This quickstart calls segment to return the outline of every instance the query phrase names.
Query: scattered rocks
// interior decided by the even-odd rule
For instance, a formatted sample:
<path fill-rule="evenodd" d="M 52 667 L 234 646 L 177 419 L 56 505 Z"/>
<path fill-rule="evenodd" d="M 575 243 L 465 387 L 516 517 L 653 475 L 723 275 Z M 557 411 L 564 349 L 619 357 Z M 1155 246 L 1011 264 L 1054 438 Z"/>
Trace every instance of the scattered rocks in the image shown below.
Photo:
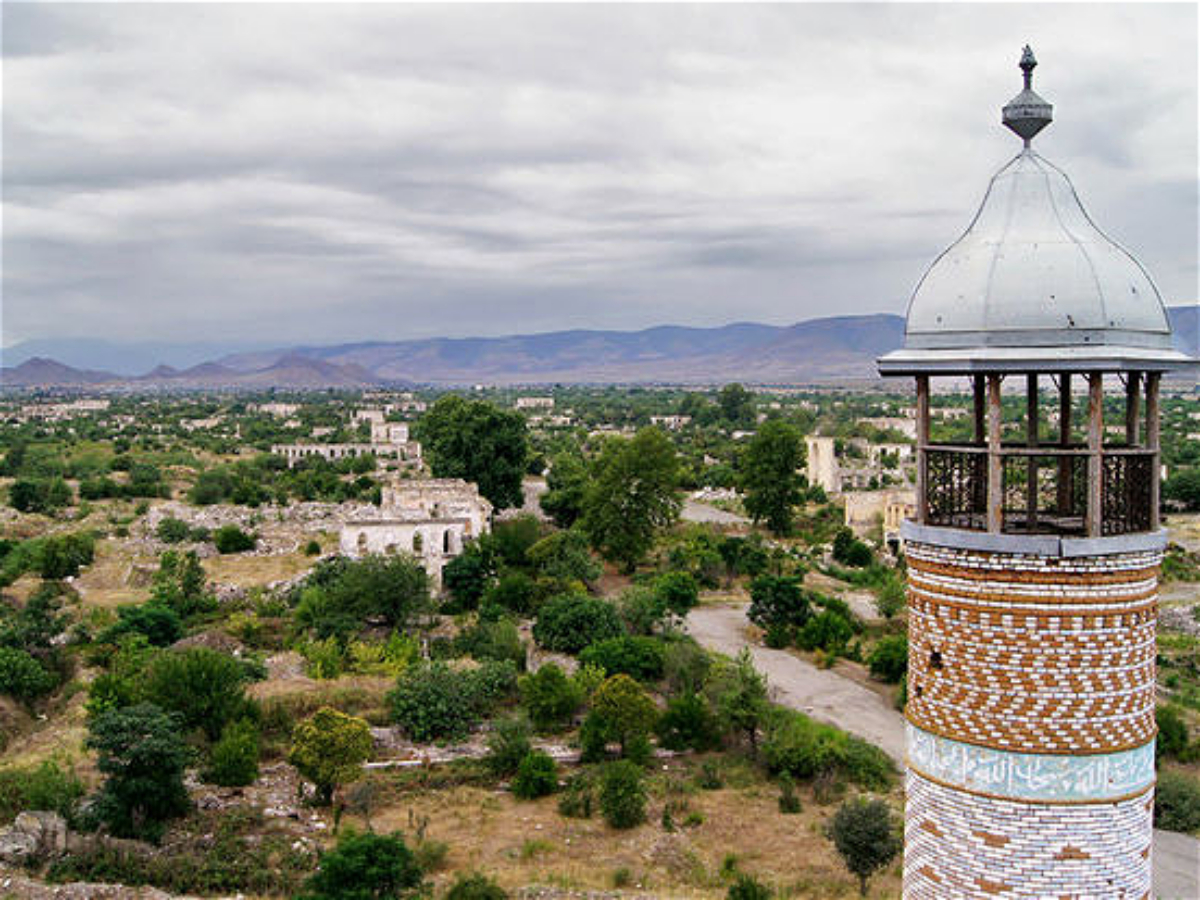
<path fill-rule="evenodd" d="M 1185 606 L 1173 606 L 1161 608 L 1159 612 L 1159 626 L 1164 629 L 1178 631 L 1193 636 L 1200 636 L 1200 622 L 1195 617 L 1194 613 L 1200 606 L 1192 605 Z"/>
<path fill-rule="evenodd" d="M 67 828 L 65 820 L 58 813 L 43 811 L 27 811 L 19 814 L 11 825 L 0 830 L 0 861 L 10 864 L 23 864 L 33 859 L 63 852 L 67 846 Z"/>

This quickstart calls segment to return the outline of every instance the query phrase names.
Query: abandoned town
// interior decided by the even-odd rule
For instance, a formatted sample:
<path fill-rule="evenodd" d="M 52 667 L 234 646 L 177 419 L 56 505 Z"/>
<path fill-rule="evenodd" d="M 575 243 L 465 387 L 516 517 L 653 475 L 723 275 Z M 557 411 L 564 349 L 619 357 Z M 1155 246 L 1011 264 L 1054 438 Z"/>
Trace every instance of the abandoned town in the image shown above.
<path fill-rule="evenodd" d="M 1196 302 L 1196 9 L 877 6 L 459 7 L 22 4 L 4 11 L 6 196 L 4 365 L 0 370 L 0 900 L 181 900 L 185 898 L 634 900 L 676 898 L 1200 900 L 1200 318 Z"/>

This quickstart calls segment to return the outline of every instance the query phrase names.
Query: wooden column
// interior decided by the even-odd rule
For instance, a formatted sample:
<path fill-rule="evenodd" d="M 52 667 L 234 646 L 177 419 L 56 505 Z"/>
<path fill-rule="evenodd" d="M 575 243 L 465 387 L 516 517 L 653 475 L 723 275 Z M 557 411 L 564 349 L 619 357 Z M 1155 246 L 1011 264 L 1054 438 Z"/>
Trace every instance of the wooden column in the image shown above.
<path fill-rule="evenodd" d="M 1027 376 L 1027 402 L 1026 443 L 1029 448 L 1037 447 L 1039 440 L 1039 412 L 1038 375 L 1030 372 Z M 1027 525 L 1031 527 L 1036 526 L 1037 516 L 1038 469 L 1036 457 L 1028 456 L 1027 462 L 1026 499 Z"/>
<path fill-rule="evenodd" d="M 974 442 L 980 446 L 984 445 L 986 438 L 986 380 L 984 375 L 974 375 L 973 380 Z"/>
<path fill-rule="evenodd" d="M 1069 447 L 1071 436 L 1072 401 L 1071 390 L 1071 374 L 1063 371 L 1060 375 L 1059 417 L 1059 447 L 1065 449 Z M 1073 507 L 1073 468 L 1071 459 L 1065 456 L 1058 459 L 1057 504 L 1059 516 L 1064 517 L 1069 515 Z"/>
<path fill-rule="evenodd" d="M 1161 524 L 1160 514 L 1161 466 L 1160 439 L 1160 412 L 1159 405 L 1160 373 L 1149 371 L 1146 375 L 1146 449 L 1152 451 L 1151 464 L 1152 468 L 1150 485 L 1151 493 L 1150 526 L 1151 530 L 1157 530 Z"/>
<path fill-rule="evenodd" d="M 1138 446 L 1140 439 L 1140 372 L 1130 372 L 1127 377 L 1126 390 L 1126 442 L 1131 447 Z"/>
<path fill-rule="evenodd" d="M 928 520 L 927 450 L 930 436 L 930 380 L 928 375 L 916 375 L 917 396 L 916 400 L 917 476 L 917 489 L 916 520 L 918 524 L 926 524 Z"/>
<path fill-rule="evenodd" d="M 987 531 L 999 534 L 1003 525 L 1003 463 L 1001 441 L 1001 375 L 990 373 L 987 377 L 988 441 Z"/>
<path fill-rule="evenodd" d="M 1088 456 L 1088 498 L 1086 514 L 1086 532 L 1088 536 L 1102 536 L 1103 468 L 1102 456 L 1103 440 L 1103 377 L 1101 373 L 1094 372 L 1088 374 L 1089 384 L 1088 428 L 1087 436 Z"/>

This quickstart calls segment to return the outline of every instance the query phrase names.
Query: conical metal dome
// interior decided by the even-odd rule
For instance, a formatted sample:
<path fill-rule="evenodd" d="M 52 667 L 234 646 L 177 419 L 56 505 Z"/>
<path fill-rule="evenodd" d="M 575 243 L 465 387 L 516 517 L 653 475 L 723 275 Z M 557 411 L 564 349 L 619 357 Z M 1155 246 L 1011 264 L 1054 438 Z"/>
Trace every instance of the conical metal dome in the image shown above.
<path fill-rule="evenodd" d="M 1085 212 L 1067 175 L 1029 148 L 1032 137 L 1050 122 L 1051 106 L 1031 91 L 1032 53 L 1028 47 L 1022 61 L 1026 88 L 1004 108 L 1004 124 L 1023 138 L 1025 149 L 994 176 L 981 207 L 964 235 L 936 259 L 918 285 L 908 308 L 904 348 L 879 360 L 884 374 L 944 370 L 1008 369 L 1167 368 L 1188 360 L 1172 348 L 1171 330 L 1164 305 L 1150 276 L 1135 258 L 1100 231 Z"/>

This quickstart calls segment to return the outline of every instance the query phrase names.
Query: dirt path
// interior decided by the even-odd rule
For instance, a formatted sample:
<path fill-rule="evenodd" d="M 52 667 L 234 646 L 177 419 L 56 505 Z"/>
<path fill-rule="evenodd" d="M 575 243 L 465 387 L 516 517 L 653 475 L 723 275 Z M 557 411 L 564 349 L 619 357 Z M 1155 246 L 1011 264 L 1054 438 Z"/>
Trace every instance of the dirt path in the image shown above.
<path fill-rule="evenodd" d="M 750 648 L 756 667 L 766 674 L 775 699 L 782 704 L 809 714 L 815 719 L 835 725 L 880 747 L 902 766 L 904 754 L 904 718 L 879 696 L 832 670 L 823 670 L 782 650 L 774 650 L 747 642 L 745 607 L 710 606 L 693 609 L 688 618 L 689 633 L 706 648 L 732 656 L 745 646 Z M 1187 835 L 1155 830 L 1153 853 L 1153 880 L 1156 897 L 1160 900 L 1200 900 L 1200 841 Z"/>

